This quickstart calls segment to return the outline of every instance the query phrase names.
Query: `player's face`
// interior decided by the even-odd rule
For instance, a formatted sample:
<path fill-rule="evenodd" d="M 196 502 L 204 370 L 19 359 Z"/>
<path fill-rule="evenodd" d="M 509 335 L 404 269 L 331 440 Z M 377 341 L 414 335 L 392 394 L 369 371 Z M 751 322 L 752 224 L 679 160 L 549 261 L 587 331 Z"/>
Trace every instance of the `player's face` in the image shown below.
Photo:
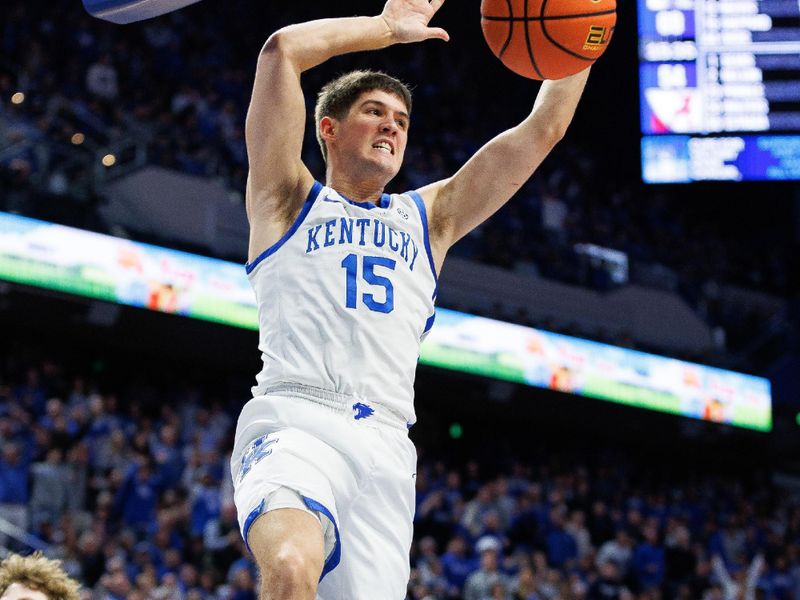
<path fill-rule="evenodd" d="M 363 93 L 351 108 L 347 116 L 340 124 L 340 130 L 338 138 L 338 149 L 348 160 L 366 164 L 383 172 L 390 178 L 397 174 L 402 164 L 408 136 L 409 116 L 404 101 L 396 95 L 380 90 L 374 90 Z"/>
<path fill-rule="evenodd" d="M 19 583 L 12 583 L 6 590 L 4 594 L 0 598 L 0 600 L 48 600 L 48 596 L 42 592 L 31 589 Z"/>

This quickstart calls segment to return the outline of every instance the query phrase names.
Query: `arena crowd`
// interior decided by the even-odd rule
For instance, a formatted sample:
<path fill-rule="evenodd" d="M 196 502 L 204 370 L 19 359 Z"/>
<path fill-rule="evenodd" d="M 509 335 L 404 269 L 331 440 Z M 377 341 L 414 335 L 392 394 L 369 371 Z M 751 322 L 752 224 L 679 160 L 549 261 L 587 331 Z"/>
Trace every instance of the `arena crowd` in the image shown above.
<path fill-rule="evenodd" d="M 467 457 L 449 462 L 421 455 L 417 478 L 417 502 L 409 600 L 750 600 L 800 600 L 800 498 L 761 479 L 728 478 L 718 473 L 696 474 L 684 481 L 670 475 L 669 465 L 605 459 L 574 452 L 568 444 L 534 460 L 518 455 L 482 461 Z M 95 599 L 244 600 L 257 597 L 256 572 L 239 534 L 228 467 L 234 421 L 243 400 L 201 392 L 199 386 L 168 392 L 155 386 L 121 384 L 112 391 L 98 388 L 94 371 L 73 372 L 57 362 L 11 352 L 0 367 L 0 514 L 38 537 Z M 9 537 L 0 544 L 24 551 Z"/>

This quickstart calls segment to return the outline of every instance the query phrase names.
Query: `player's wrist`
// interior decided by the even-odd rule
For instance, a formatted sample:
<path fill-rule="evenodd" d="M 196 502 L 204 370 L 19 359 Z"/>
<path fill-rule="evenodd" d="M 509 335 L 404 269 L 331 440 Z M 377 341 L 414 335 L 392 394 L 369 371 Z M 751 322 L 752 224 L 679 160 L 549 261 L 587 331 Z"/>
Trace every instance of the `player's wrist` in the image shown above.
<path fill-rule="evenodd" d="M 392 20 L 383 13 L 373 18 L 375 19 L 380 29 L 380 35 L 382 40 L 388 45 L 394 44 L 400 41 L 397 34 L 397 28 Z"/>

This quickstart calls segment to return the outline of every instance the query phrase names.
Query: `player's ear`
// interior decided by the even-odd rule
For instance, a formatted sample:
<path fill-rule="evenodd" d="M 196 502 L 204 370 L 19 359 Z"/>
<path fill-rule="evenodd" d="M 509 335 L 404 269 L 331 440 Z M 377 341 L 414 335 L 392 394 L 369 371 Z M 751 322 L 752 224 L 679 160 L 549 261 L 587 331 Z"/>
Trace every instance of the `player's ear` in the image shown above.
<path fill-rule="evenodd" d="M 337 128 L 338 130 L 336 120 L 329 116 L 324 116 L 320 121 L 319 128 L 322 139 L 327 140 L 331 140 L 335 138 Z"/>

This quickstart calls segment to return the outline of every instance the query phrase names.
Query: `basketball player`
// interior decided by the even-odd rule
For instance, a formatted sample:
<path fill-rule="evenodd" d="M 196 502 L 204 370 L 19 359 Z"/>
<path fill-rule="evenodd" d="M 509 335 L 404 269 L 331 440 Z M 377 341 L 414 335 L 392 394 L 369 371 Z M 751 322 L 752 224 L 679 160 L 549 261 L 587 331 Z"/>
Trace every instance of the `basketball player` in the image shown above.
<path fill-rule="evenodd" d="M 58 561 L 48 559 L 39 553 L 24 557 L 19 555 L 11 554 L 0 563 L 0 600 L 79 600 L 80 596 L 79 584 L 65 573 Z"/>
<path fill-rule="evenodd" d="M 449 36 L 444 30 L 427 25 L 444 0 L 388 0 L 380 16 L 320 20 L 286 27 L 271 35 L 259 56 L 252 99 L 245 126 L 250 168 L 246 201 L 251 230 L 247 271 L 259 304 L 260 344 L 264 366 L 239 419 L 231 464 L 241 531 L 261 570 L 263 599 L 322 600 L 400 600 L 406 596 L 414 503 L 415 452 L 406 431 L 414 421 L 413 384 L 420 342 L 433 323 L 437 273 L 450 246 L 500 208 L 532 174 L 568 128 L 589 72 L 544 83 L 529 117 L 491 141 L 450 178 L 404 194 L 387 195 L 382 190 L 401 168 L 409 130 L 412 100 L 406 87 L 394 78 L 376 72 L 351 72 L 328 84 L 320 93 L 315 113 L 318 141 L 326 161 L 326 183 L 316 182 L 300 159 L 306 114 L 300 74 L 336 55 Z"/>

